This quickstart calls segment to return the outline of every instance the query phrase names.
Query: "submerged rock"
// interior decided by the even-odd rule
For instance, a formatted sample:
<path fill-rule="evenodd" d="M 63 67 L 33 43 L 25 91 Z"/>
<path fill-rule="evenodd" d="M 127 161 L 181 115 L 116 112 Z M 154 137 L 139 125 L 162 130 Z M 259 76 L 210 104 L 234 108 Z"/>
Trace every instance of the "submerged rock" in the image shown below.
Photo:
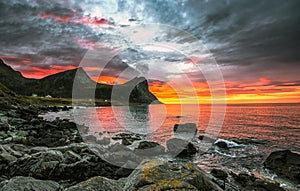
<path fill-rule="evenodd" d="M 267 158 L 264 163 L 264 166 L 269 169 L 276 173 L 278 176 L 289 179 L 297 183 L 298 184 L 300 184 L 300 155 L 289 150 L 284 150 L 282 151 L 276 151 L 271 153 Z"/>
<path fill-rule="evenodd" d="M 170 162 L 166 161 L 158 160 L 150 160 L 152 161 L 147 161 L 140 165 L 140 167 L 133 171 L 130 175 L 125 182 L 124 190 L 150 191 L 151 190 L 188 190 L 195 191 L 199 190 L 206 191 L 221 190 L 220 187 L 211 181 L 211 177 L 195 165 L 191 163 Z"/>
<path fill-rule="evenodd" d="M 57 183 L 53 181 L 47 180 L 38 180 L 31 177 L 27 177 L 17 176 L 15 177 L 14 177 L 9 180 L 4 181 L 0 183 L 0 191 L 61 191 L 63 190 L 61 186 Z"/>
<path fill-rule="evenodd" d="M 106 191 L 122 191 L 122 189 L 117 182 L 117 181 L 106 178 L 105 177 L 97 176 L 98 177 L 94 177 L 87 180 L 79 183 L 73 186 L 66 189 L 64 190 L 67 191 Z"/>

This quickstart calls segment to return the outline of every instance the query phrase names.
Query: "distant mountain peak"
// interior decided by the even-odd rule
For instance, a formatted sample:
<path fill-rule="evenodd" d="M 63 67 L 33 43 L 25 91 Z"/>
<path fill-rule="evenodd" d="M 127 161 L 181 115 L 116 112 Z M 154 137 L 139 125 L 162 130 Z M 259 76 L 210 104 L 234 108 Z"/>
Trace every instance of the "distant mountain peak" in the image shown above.
<path fill-rule="evenodd" d="M 90 91 L 91 89 L 95 89 L 95 98 L 100 99 L 110 100 L 113 86 L 112 85 L 102 84 L 93 81 L 90 77 L 82 67 L 50 75 L 41 79 L 29 79 L 22 76 L 21 73 L 14 70 L 9 66 L 4 63 L 3 60 L 0 60 L 0 82 L 15 92 L 22 95 L 30 95 L 35 94 L 39 96 L 43 96 L 50 95 L 53 97 L 62 97 L 69 98 L 73 97 L 73 89 L 74 83 L 80 91 L 79 95 L 84 97 L 78 97 L 79 99 L 84 98 L 89 98 L 85 96 L 91 96 Z M 122 103 L 127 103 L 125 96 L 123 99 L 124 92 L 126 92 L 130 93 L 130 103 L 142 104 L 159 103 L 156 97 L 149 91 L 148 86 L 148 80 L 144 77 L 136 77 L 123 84 L 119 85 L 115 85 L 119 96 L 116 101 L 120 101 Z M 131 90 L 130 92 L 127 90 Z"/>

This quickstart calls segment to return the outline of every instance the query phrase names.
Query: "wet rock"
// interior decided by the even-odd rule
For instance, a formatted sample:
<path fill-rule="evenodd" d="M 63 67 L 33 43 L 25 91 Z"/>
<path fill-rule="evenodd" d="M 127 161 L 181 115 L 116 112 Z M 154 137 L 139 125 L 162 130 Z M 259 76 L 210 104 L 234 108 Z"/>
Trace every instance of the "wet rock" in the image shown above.
<path fill-rule="evenodd" d="M 97 142 L 97 138 L 95 136 L 91 135 L 88 135 L 86 136 L 82 139 L 86 142 L 92 143 L 96 143 Z"/>
<path fill-rule="evenodd" d="M 183 124 L 175 124 L 174 127 L 174 136 L 182 139 L 189 140 L 193 139 L 197 133 L 197 127 L 195 123 L 187 123 Z"/>
<path fill-rule="evenodd" d="M 239 144 L 265 144 L 269 141 L 265 140 L 264 140 L 253 138 L 249 138 L 251 139 L 238 139 L 232 140 L 235 142 Z"/>
<path fill-rule="evenodd" d="M 70 182 L 78 182 L 94 176 L 104 176 L 110 178 L 119 178 L 121 177 L 115 173 L 120 167 L 115 166 L 107 162 L 91 151 L 87 144 L 81 144 L 73 144 L 66 146 L 62 147 L 50 148 L 46 148 L 40 147 L 39 149 L 35 149 L 35 151 L 30 151 L 34 153 L 32 154 L 28 153 L 28 154 L 12 162 L 7 166 L 5 170 L 5 174 L 9 176 L 31 176 L 38 179 L 48 179 L 57 181 Z"/>
<path fill-rule="evenodd" d="M 215 177 L 223 181 L 223 183 L 219 186 L 224 189 L 225 189 L 226 185 L 225 183 L 228 176 L 227 172 L 223 171 L 225 170 L 217 169 L 212 169 L 210 173 Z"/>
<path fill-rule="evenodd" d="M 133 142 L 133 140 L 132 139 L 124 138 L 123 138 L 121 143 L 123 144 L 121 145 L 127 145 L 127 146 L 132 144 Z"/>
<path fill-rule="evenodd" d="M 220 148 L 227 149 L 228 149 L 228 146 L 226 142 L 222 141 L 219 141 L 214 144 Z"/>
<path fill-rule="evenodd" d="M 88 191 L 122 191 L 122 189 L 117 182 L 117 181 L 106 178 L 104 177 L 98 176 L 89 179 L 83 182 L 81 182 L 73 186 L 66 189 L 64 190 L 67 191 L 83 191 L 81 190 Z"/>
<path fill-rule="evenodd" d="M 276 173 L 278 176 L 289 179 L 297 183 L 298 184 L 300 184 L 300 155 L 289 150 L 284 150 L 282 151 L 276 151 L 271 153 L 267 158 L 264 163 L 264 166 L 269 169 Z"/>
<path fill-rule="evenodd" d="M 118 134 L 112 137 L 113 140 L 122 140 L 122 144 L 125 145 L 131 145 L 134 141 L 141 140 L 142 140 L 142 135 L 137 134 L 133 133 L 122 133 Z"/>
<path fill-rule="evenodd" d="M 143 156 L 139 155 L 138 155 L 132 150 L 125 146 L 118 143 L 115 144 L 111 146 L 106 150 L 101 155 L 105 160 L 110 161 L 114 164 L 119 166 L 123 168 L 126 163 L 130 162 L 136 164 L 141 164 L 139 163 L 143 160 Z M 130 173 L 126 174 L 129 175 L 129 174 Z M 136 167 L 131 167 L 134 168 Z"/>
<path fill-rule="evenodd" d="M 9 125 L 6 123 L 4 123 L 0 122 L 0 131 L 5 131 L 5 132 L 9 130 Z"/>
<path fill-rule="evenodd" d="M 3 171 L 8 164 L 16 160 L 17 160 L 17 158 L 7 151 L 5 147 L 0 145 L 0 171 Z"/>
<path fill-rule="evenodd" d="M 63 106 L 62 109 L 62 111 L 69 111 L 71 109 L 69 107 L 65 106 Z"/>
<path fill-rule="evenodd" d="M 167 146 L 169 153 L 175 156 L 180 157 L 188 157 L 198 152 L 197 151 L 197 150 L 193 144 L 185 140 L 180 139 L 176 138 L 174 138 L 167 141 Z"/>
<path fill-rule="evenodd" d="M 212 168 L 211 173 L 213 176 L 222 180 L 226 180 L 228 176 L 227 172 L 223 171 L 225 170 L 217 169 L 213 169 Z"/>
<path fill-rule="evenodd" d="M 32 125 L 37 125 L 41 123 L 41 121 L 39 119 L 35 118 L 34 118 L 30 121 Z"/>
<path fill-rule="evenodd" d="M 40 191 L 44 190 L 51 191 L 61 191 L 63 190 L 61 186 L 57 183 L 53 181 L 47 180 L 38 180 L 31 177 L 27 177 L 17 176 L 15 177 L 14 177 L 9 180 L 4 181 L 0 183 L 0 191 L 17 191 Z"/>
<path fill-rule="evenodd" d="M 101 145 L 109 145 L 111 141 L 109 137 L 104 137 L 103 139 L 99 140 L 97 140 L 97 143 Z"/>
<path fill-rule="evenodd" d="M 222 139 L 218 139 L 214 144 L 220 148 L 225 149 L 237 147 L 243 146 L 241 145 L 240 145 L 237 143 L 236 142 Z"/>
<path fill-rule="evenodd" d="M 209 137 L 204 135 L 200 135 L 198 138 L 199 140 L 213 143 L 215 142 L 215 139 L 213 139 Z"/>
<path fill-rule="evenodd" d="M 52 106 L 54 107 L 50 107 L 49 110 L 53 112 L 58 112 L 59 110 L 60 109 L 56 106 Z"/>
<path fill-rule="evenodd" d="M 144 156 L 154 156 L 162 154 L 164 154 L 165 150 L 165 148 L 161 145 L 155 142 L 143 141 L 141 142 L 140 142 L 138 146 L 134 151 L 136 154 Z"/>
<path fill-rule="evenodd" d="M 124 190 L 137 190 L 141 191 L 160 190 L 200 190 L 207 191 L 218 190 L 222 190 L 216 184 L 212 182 L 210 177 L 204 172 L 195 165 L 191 163 L 170 162 L 166 161 L 158 160 L 150 160 L 152 161 L 147 161 L 140 165 L 137 169 L 133 171 L 127 179 L 124 186 Z"/>
<path fill-rule="evenodd" d="M 243 190 L 250 190 L 269 191 L 284 191 L 284 189 L 280 187 L 281 186 L 277 183 L 276 183 L 261 179 L 258 178 L 253 175 L 249 175 L 245 173 L 241 173 L 237 175 L 233 173 L 231 173 L 232 176 L 236 182 L 240 185 L 242 191 Z"/>

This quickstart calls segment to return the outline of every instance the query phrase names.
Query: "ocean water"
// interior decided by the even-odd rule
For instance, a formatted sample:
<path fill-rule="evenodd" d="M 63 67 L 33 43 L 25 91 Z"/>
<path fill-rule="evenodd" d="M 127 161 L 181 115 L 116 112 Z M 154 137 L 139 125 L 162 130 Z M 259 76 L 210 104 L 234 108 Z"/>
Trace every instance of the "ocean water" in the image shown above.
<path fill-rule="evenodd" d="M 229 144 L 230 149 L 222 149 L 196 138 L 192 141 L 200 148 L 204 146 L 206 152 L 199 152 L 193 159 L 198 165 L 208 171 L 212 168 L 222 168 L 228 171 L 240 172 L 243 171 L 255 172 L 263 176 L 274 178 L 274 175 L 270 174 L 262 167 L 262 163 L 271 152 L 277 150 L 289 149 L 296 152 L 300 152 L 300 104 L 247 104 L 243 105 L 168 105 L 133 106 L 129 107 L 122 106 L 89 108 L 76 108 L 71 111 L 54 113 L 48 113 L 43 116 L 45 119 L 52 120 L 57 117 L 70 119 L 79 124 L 85 125 L 89 127 L 89 133 L 100 139 L 124 132 L 130 132 L 144 135 L 144 139 L 157 142 L 165 146 L 167 141 L 174 136 L 173 128 L 174 124 L 183 123 L 197 123 L 198 131 L 197 137 L 203 135 L 215 139 L 212 141 L 223 140 Z"/>

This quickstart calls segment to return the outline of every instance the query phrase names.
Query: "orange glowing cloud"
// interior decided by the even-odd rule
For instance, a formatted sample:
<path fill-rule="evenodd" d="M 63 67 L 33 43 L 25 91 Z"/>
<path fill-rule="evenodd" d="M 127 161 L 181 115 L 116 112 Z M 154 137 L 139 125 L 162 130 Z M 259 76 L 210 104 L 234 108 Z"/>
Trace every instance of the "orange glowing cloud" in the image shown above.
<path fill-rule="evenodd" d="M 45 13 L 41 14 L 37 14 L 43 19 L 53 19 L 60 22 L 67 23 L 65 22 L 70 22 L 72 18 L 72 16 L 60 16 L 48 13 Z"/>
<path fill-rule="evenodd" d="M 185 63 L 188 64 L 197 64 L 197 63 L 202 61 L 204 59 L 200 57 L 193 57 L 187 60 L 185 60 Z"/>
<path fill-rule="evenodd" d="M 111 76 L 99 76 L 101 77 L 95 76 L 91 76 L 91 79 L 99 83 L 113 85 L 118 84 L 122 84 L 128 81 L 128 80 L 121 78 L 119 78 Z"/>
<path fill-rule="evenodd" d="M 82 16 L 79 19 L 78 16 L 79 11 L 74 11 L 76 12 L 70 13 L 70 14 L 65 16 L 61 16 L 50 13 L 39 13 L 38 16 L 43 19 L 52 19 L 61 23 L 71 23 L 75 24 L 77 23 L 81 23 L 87 26 L 110 26 L 111 24 L 109 21 L 103 18 L 96 17 Z"/>
<path fill-rule="evenodd" d="M 45 77 L 51 75 L 61 72 L 66 71 L 64 70 L 69 70 L 77 68 L 76 66 L 58 66 L 54 65 L 49 68 L 51 69 L 44 69 L 36 67 L 29 67 L 28 69 L 24 70 L 21 72 L 23 76 L 27 78 L 31 78 L 40 79 Z"/>
<path fill-rule="evenodd" d="M 259 81 L 263 84 L 269 84 L 271 81 L 267 78 L 260 78 Z"/>

